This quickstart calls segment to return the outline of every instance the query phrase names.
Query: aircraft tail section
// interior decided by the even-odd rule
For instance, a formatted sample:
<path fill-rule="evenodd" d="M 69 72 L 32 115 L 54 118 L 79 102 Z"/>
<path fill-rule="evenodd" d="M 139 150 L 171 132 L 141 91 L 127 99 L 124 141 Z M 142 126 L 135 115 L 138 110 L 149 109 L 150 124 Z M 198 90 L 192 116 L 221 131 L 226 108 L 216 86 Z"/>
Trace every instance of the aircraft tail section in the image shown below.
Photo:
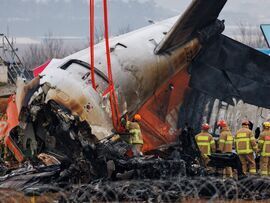
<path fill-rule="evenodd" d="M 228 0 L 194 0 L 189 7 L 184 13 L 177 21 L 176 23 L 167 34 L 160 44 L 156 47 L 155 52 L 157 54 L 168 51 L 172 50 L 182 45 L 196 36 L 199 31 L 212 24 L 217 20 L 219 14 L 227 1 Z"/>

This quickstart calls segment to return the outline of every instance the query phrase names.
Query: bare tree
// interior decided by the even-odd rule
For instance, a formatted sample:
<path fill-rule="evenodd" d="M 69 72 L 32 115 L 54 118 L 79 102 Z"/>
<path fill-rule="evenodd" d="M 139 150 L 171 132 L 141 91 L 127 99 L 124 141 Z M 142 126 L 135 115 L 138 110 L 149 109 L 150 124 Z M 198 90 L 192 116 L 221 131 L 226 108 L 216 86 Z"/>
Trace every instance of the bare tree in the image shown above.
<path fill-rule="evenodd" d="M 125 26 L 124 26 L 118 29 L 118 35 L 120 35 L 130 32 L 132 30 L 130 26 L 131 25 L 127 25 Z"/>
<path fill-rule="evenodd" d="M 97 25 L 99 26 L 95 26 L 95 34 L 94 32 L 95 38 L 95 44 L 97 44 L 103 40 L 104 38 L 104 26 L 103 28 L 102 24 Z M 127 25 L 127 26 L 120 27 L 118 30 L 117 34 L 116 34 L 117 36 L 120 35 L 130 32 L 132 30 L 130 26 L 131 25 Z M 89 43 L 90 41 L 88 36 L 88 41 L 85 47 L 89 47 Z"/>
<path fill-rule="evenodd" d="M 44 53 L 46 58 L 54 58 L 52 57 L 59 58 L 63 57 L 67 54 L 64 48 L 63 41 L 62 39 L 53 38 L 53 34 L 52 33 L 48 33 L 43 41 L 43 51 Z"/>
<path fill-rule="evenodd" d="M 28 48 L 26 50 L 22 55 L 22 59 L 24 64 L 26 68 L 31 69 L 32 69 L 40 65 L 53 58 L 62 58 L 68 55 L 80 50 L 81 49 L 89 47 L 89 37 L 88 39 L 88 43 L 87 43 L 81 47 L 71 48 L 67 48 L 64 44 L 63 40 L 58 38 L 54 38 L 53 34 L 49 31 L 45 36 L 45 37 L 40 44 L 30 44 Z M 96 44 L 103 40 L 104 36 L 104 29 L 102 25 L 100 25 L 95 27 L 95 44 Z M 119 35 L 127 33 L 128 32 L 132 30 L 128 24 L 127 26 L 120 28 L 117 35 Z"/>
<path fill-rule="evenodd" d="M 101 25 L 97 26 L 95 28 L 95 44 L 96 44 L 103 40 L 104 38 L 104 27 Z"/>
<path fill-rule="evenodd" d="M 58 39 L 53 37 L 53 34 L 49 32 L 40 44 L 33 44 L 29 45 L 29 46 L 24 53 L 22 59 L 24 64 L 26 68 L 31 69 L 46 62 L 48 60 L 54 58 L 62 58 L 71 53 L 64 48 L 64 44 L 62 39 Z"/>
<path fill-rule="evenodd" d="M 97 25 L 99 26 L 95 26 L 95 31 L 94 36 L 95 40 L 95 44 L 97 44 L 103 40 L 104 38 L 104 27 L 103 29 L 102 25 Z M 88 35 L 87 42 L 88 43 L 84 43 L 86 44 L 81 48 L 88 48 L 90 45 L 90 39 Z"/>
<path fill-rule="evenodd" d="M 253 26 L 249 24 L 239 23 L 237 32 L 235 32 L 236 37 L 235 37 L 237 41 L 239 41 L 245 44 L 254 48 L 261 48 L 266 47 L 265 39 L 264 38 L 259 28 L 260 27 Z"/>

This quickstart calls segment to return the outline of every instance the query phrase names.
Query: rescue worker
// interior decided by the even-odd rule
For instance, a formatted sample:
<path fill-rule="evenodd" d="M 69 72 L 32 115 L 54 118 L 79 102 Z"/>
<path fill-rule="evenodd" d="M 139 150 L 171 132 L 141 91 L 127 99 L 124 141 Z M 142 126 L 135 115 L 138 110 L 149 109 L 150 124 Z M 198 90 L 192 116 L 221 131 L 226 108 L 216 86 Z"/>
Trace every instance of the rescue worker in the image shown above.
<path fill-rule="evenodd" d="M 220 135 L 218 145 L 218 150 L 222 153 L 232 153 L 233 143 L 233 137 L 231 132 L 228 126 L 226 121 L 225 120 L 221 120 L 217 122 L 217 126 L 220 128 Z M 224 170 L 223 174 L 227 177 L 233 177 L 232 168 L 230 167 L 226 167 Z"/>
<path fill-rule="evenodd" d="M 245 174 L 247 173 L 247 169 L 249 168 L 249 173 L 254 175 L 255 173 L 256 175 L 256 165 L 253 152 L 257 153 L 257 147 L 256 140 L 252 132 L 249 128 L 249 121 L 245 120 L 243 121 L 242 122 L 242 128 L 239 129 L 236 134 L 235 139 L 235 145 L 236 151 L 239 156 L 242 165 L 242 169 Z"/>
<path fill-rule="evenodd" d="M 270 122 L 264 122 L 263 125 L 263 129 L 259 137 L 258 142 L 258 149 L 261 157 L 260 158 L 260 174 L 264 176 L 270 176 Z"/>
<path fill-rule="evenodd" d="M 201 133 L 197 134 L 195 137 L 196 142 L 200 150 L 201 156 L 202 154 L 203 161 L 205 166 L 207 166 L 209 159 L 209 157 L 207 156 L 216 151 L 215 141 L 214 140 L 212 136 L 209 132 L 210 127 L 208 123 L 203 123 L 201 127 Z"/>
<path fill-rule="evenodd" d="M 132 144 L 132 151 L 134 156 L 138 156 L 142 155 L 142 151 L 143 143 L 142 135 L 139 123 L 141 121 L 141 117 L 139 114 L 135 114 L 134 118 L 133 119 L 131 123 L 131 121 L 127 121 L 126 125 L 126 129 L 127 129 L 130 135 L 129 143 Z"/>

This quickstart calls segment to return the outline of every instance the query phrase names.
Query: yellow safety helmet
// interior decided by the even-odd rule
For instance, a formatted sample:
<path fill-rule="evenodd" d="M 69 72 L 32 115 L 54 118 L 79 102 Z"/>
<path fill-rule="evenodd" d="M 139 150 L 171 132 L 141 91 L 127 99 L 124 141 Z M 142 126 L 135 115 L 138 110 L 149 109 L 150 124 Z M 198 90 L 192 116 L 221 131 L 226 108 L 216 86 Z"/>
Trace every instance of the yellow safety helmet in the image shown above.
<path fill-rule="evenodd" d="M 265 128 L 270 128 L 270 122 L 264 122 L 263 125 Z"/>
<path fill-rule="evenodd" d="M 138 121 L 142 121 L 140 120 L 142 119 L 140 114 L 135 114 L 134 116 L 134 120 Z"/>

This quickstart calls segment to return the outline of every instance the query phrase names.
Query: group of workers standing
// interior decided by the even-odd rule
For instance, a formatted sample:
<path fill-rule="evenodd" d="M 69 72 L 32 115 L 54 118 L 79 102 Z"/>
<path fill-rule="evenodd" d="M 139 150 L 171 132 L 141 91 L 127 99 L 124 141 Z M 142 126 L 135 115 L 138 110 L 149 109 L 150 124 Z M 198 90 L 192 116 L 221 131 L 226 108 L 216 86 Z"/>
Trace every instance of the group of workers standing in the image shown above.
<path fill-rule="evenodd" d="M 201 128 L 202 132 L 195 136 L 195 139 L 202 155 L 205 166 L 210 161 L 208 156 L 215 152 L 226 153 L 232 153 L 234 148 L 238 155 L 242 165 L 242 169 L 245 174 L 256 174 L 256 166 L 255 159 L 254 155 L 260 156 L 260 174 L 264 176 L 270 176 L 270 122 L 264 122 L 262 131 L 259 136 L 258 140 L 256 140 L 253 133 L 249 128 L 249 121 L 247 120 L 242 121 L 242 127 L 236 132 L 235 136 L 233 136 L 227 123 L 225 120 L 221 120 L 216 124 L 220 129 L 220 133 L 219 138 L 217 144 L 209 132 L 210 126 L 206 123 L 202 124 Z M 228 177 L 232 177 L 233 173 L 231 168 L 227 167 L 224 171 L 224 175 Z"/>
<path fill-rule="evenodd" d="M 249 128 L 249 120 L 243 120 L 241 128 L 236 132 L 235 137 L 231 132 L 230 128 L 225 120 L 221 120 L 217 122 L 217 125 L 220 129 L 220 133 L 218 141 L 216 143 L 213 137 L 209 132 L 210 128 L 210 125 L 206 123 L 202 124 L 201 128 L 201 132 L 194 137 L 200 150 L 205 166 L 210 161 L 208 156 L 215 152 L 226 153 L 232 153 L 234 148 L 238 155 L 241 163 L 243 172 L 246 174 L 249 172 L 249 174 L 253 175 L 257 173 L 255 159 L 255 155 L 260 156 L 260 169 L 259 173 L 264 176 L 270 176 L 270 122 L 264 122 L 262 131 L 260 134 L 258 139 L 255 138 L 253 132 Z M 129 134 L 129 142 L 132 146 L 132 151 L 134 156 L 138 156 L 142 155 L 142 150 L 143 142 L 141 130 L 139 124 L 141 120 L 141 116 L 138 114 L 136 114 L 131 121 L 125 122 L 125 127 Z M 233 177 L 233 172 L 231 167 L 226 167 L 224 170 L 224 174 L 228 177 Z"/>

